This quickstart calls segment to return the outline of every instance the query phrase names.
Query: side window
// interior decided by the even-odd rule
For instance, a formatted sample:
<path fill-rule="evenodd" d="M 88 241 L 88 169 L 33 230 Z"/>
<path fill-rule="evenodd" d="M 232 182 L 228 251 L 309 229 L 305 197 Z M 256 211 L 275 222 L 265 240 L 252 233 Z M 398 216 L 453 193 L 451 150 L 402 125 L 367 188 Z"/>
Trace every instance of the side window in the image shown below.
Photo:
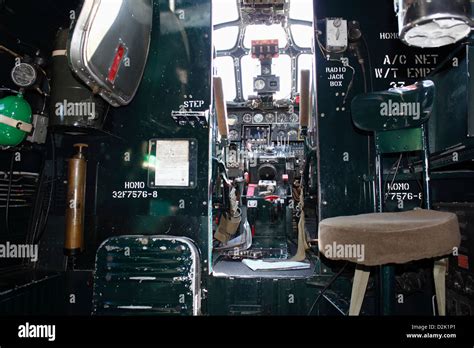
<path fill-rule="evenodd" d="M 233 58 L 229 57 L 219 57 L 214 60 L 214 65 L 217 76 L 221 77 L 223 81 L 224 91 L 224 95 L 227 101 L 233 101 L 236 97 L 235 78 L 234 67 L 234 63 Z"/>
<path fill-rule="evenodd" d="M 239 16 L 237 5 L 237 0 L 212 0 L 212 7 L 213 25 L 216 25 L 237 20 Z"/>
<path fill-rule="evenodd" d="M 299 20 L 312 21 L 313 21 L 313 0 L 300 0 L 296 1 L 291 1 L 290 4 L 290 18 Z"/>
<path fill-rule="evenodd" d="M 313 30 L 312 26 L 298 25 L 291 25 L 291 31 L 294 41 L 294 43 L 298 46 L 302 48 L 311 48 L 313 45 Z"/>
<path fill-rule="evenodd" d="M 232 49 L 236 44 L 238 38 L 239 30 L 238 26 L 233 26 L 229 27 L 226 27 L 213 31 L 213 41 L 216 51 L 220 51 Z"/>

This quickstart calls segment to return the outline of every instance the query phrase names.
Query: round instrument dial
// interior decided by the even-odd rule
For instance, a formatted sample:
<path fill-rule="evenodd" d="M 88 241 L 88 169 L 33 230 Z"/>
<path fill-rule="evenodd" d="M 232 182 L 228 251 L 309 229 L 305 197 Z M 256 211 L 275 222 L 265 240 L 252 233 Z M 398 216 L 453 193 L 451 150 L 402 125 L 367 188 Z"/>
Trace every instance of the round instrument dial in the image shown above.
<path fill-rule="evenodd" d="M 254 82 L 254 87 L 256 91 L 260 91 L 264 89 L 266 86 L 266 84 L 264 80 L 262 79 L 256 79 Z"/>
<path fill-rule="evenodd" d="M 263 114 L 259 113 L 258 113 L 254 115 L 253 119 L 254 123 L 261 123 L 264 121 L 264 117 Z"/>
<path fill-rule="evenodd" d="M 229 136 L 229 140 L 234 141 L 238 141 L 239 139 L 239 132 L 236 130 L 230 130 L 229 133 L 228 138 Z"/>
<path fill-rule="evenodd" d="M 246 114 L 244 114 L 243 117 L 243 122 L 246 123 L 251 123 L 252 121 L 252 115 L 248 113 Z"/>
<path fill-rule="evenodd" d="M 237 124 L 238 122 L 238 116 L 234 114 L 230 114 L 228 117 L 228 122 L 229 126 L 233 126 Z"/>
<path fill-rule="evenodd" d="M 288 118 L 287 114 L 283 113 L 279 113 L 281 114 L 278 114 L 278 123 L 286 123 L 288 122 Z"/>
<path fill-rule="evenodd" d="M 296 114 L 294 113 L 290 115 L 289 120 L 290 123 L 298 123 L 299 121 L 299 116 Z"/>
<path fill-rule="evenodd" d="M 268 113 L 265 115 L 265 119 L 267 123 L 274 123 L 276 119 L 275 114 L 273 113 Z"/>
<path fill-rule="evenodd" d="M 298 140 L 298 131 L 293 129 L 288 131 L 288 136 L 291 141 L 294 141 Z"/>
<path fill-rule="evenodd" d="M 31 86 L 35 83 L 37 76 L 36 70 L 32 65 L 25 63 L 19 63 L 21 64 L 16 64 L 11 73 L 11 77 L 13 81 L 17 86 L 26 88 Z"/>

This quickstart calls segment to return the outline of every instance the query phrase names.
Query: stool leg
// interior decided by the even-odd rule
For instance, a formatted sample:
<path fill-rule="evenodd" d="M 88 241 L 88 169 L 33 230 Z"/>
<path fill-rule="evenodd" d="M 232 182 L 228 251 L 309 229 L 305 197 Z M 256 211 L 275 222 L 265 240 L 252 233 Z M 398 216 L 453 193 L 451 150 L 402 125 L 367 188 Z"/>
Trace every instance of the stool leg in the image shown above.
<path fill-rule="evenodd" d="M 383 265 L 381 268 L 381 293 L 380 291 L 381 297 L 381 305 L 382 315 L 387 316 L 394 315 L 395 290 L 395 266 L 391 265 Z"/>
<path fill-rule="evenodd" d="M 441 317 L 446 315 L 446 295 L 445 280 L 446 276 L 447 264 L 448 258 L 439 260 L 435 261 L 434 266 L 434 271 L 433 271 L 435 287 L 437 304 L 438 309 L 438 313 Z"/>
<path fill-rule="evenodd" d="M 360 312 L 363 302 L 367 286 L 370 274 L 370 271 L 366 270 L 361 267 L 357 266 L 356 269 L 353 282 L 351 298 L 349 313 L 350 316 L 359 316 Z"/>

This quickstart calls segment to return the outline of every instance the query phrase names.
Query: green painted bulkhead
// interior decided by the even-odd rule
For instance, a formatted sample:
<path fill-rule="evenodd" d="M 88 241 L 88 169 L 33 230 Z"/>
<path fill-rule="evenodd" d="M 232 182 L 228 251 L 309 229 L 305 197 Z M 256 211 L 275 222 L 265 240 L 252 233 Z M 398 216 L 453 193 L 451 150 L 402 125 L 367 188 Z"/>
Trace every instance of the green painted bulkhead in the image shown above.
<path fill-rule="evenodd" d="M 210 243 L 212 236 L 209 232 L 211 217 L 210 187 L 211 177 L 210 171 L 212 122 L 206 127 L 178 126 L 171 116 L 172 112 L 181 110 L 183 102 L 193 100 L 202 101 L 199 111 L 209 111 L 211 106 L 212 50 L 211 1 L 177 1 L 177 10 L 185 14 L 179 18 L 170 10 L 168 2 L 156 0 L 153 7 L 153 28 L 147 65 L 140 87 L 132 103 L 125 107 L 109 108 L 103 132 L 71 136 L 59 133 L 54 135 L 57 151 L 46 155 L 44 182 L 56 181 L 47 225 L 41 233 L 39 260 L 34 267 L 65 281 L 72 281 L 85 271 L 90 275 L 74 290 L 78 298 L 92 300 L 92 271 L 95 267 L 96 253 L 100 245 L 108 238 L 125 235 L 148 235 L 185 236 L 193 240 L 199 250 L 200 272 L 209 273 L 208 263 L 211 257 Z M 198 144 L 197 160 L 198 166 L 196 189 L 148 189 L 150 195 L 146 198 L 128 200 L 120 198 L 129 184 L 148 187 L 148 177 L 149 139 L 194 139 Z M 86 156 L 88 161 L 86 193 L 85 238 L 85 253 L 77 260 L 76 271 L 64 273 L 62 250 L 65 223 L 64 194 L 66 188 L 67 164 L 65 160 L 73 155 L 72 144 L 85 141 L 89 146 Z M 23 297 L 11 293 L 0 301 L 1 312 L 8 312 L 8 308 L 22 305 Z M 65 306 L 58 313 L 66 312 L 74 308 L 83 314 L 90 314 L 92 310 L 91 303 L 86 306 Z M 15 282 L 28 283 L 31 279 L 20 270 L 12 276 Z M 43 39 L 50 42 L 39 42 L 48 50 L 55 35 L 45 35 Z M 29 220 L 27 216 L 10 217 L 11 226 L 21 219 Z M 24 7 L 28 13 L 28 1 L 16 5 L 15 10 Z M 31 227 L 25 227 L 23 233 L 31 233 Z M 45 185 L 42 190 L 49 192 L 50 185 Z M 70 10 L 76 10 L 75 5 L 71 3 Z M 53 2 L 51 7 L 61 11 Z M 30 286 L 32 293 L 38 286 Z M 27 154 L 31 149 L 21 149 Z"/>

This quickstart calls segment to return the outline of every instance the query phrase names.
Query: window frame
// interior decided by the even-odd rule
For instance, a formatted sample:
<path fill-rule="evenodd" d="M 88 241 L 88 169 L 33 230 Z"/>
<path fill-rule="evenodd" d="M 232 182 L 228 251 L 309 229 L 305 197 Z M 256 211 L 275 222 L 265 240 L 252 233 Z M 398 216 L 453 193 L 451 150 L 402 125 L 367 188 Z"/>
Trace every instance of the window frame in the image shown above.
<path fill-rule="evenodd" d="M 229 22 L 217 24 L 213 26 L 213 31 L 230 26 L 238 26 L 239 29 L 237 42 L 235 44 L 231 49 L 225 50 L 215 50 L 215 57 L 222 57 L 229 56 L 234 59 L 234 72 L 236 88 L 236 95 L 234 102 L 239 103 L 247 100 L 243 95 L 242 72 L 242 57 L 250 55 L 252 49 L 244 47 L 244 42 L 247 26 L 242 23 L 239 15 L 239 19 Z M 313 47 L 306 48 L 296 45 L 291 28 L 292 25 L 301 25 L 311 27 L 314 36 L 315 21 L 310 21 L 288 18 L 287 24 L 284 28 L 288 38 L 288 42 L 287 46 L 279 49 L 279 53 L 282 55 L 287 55 L 290 57 L 291 65 L 291 94 L 290 99 L 294 98 L 297 94 L 299 80 L 298 73 L 298 64 L 299 56 L 303 54 L 309 54 L 313 56 L 313 75 L 314 73 L 314 39 L 313 42 Z"/>

